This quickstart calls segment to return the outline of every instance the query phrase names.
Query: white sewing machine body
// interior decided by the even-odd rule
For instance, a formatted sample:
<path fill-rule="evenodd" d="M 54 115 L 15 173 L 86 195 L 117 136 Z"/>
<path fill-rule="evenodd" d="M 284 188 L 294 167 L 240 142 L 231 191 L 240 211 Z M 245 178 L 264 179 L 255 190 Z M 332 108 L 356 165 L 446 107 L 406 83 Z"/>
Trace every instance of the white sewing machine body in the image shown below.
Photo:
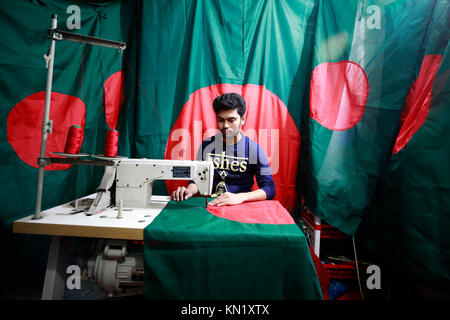
<path fill-rule="evenodd" d="M 212 162 L 196 161 L 167 160 L 129 159 L 117 161 L 116 186 L 116 206 L 122 199 L 124 207 L 149 207 L 152 193 L 152 189 L 154 180 L 194 180 L 198 188 L 200 194 L 206 196 L 211 194 L 213 179 L 213 166 Z"/>
<path fill-rule="evenodd" d="M 154 180 L 191 180 L 195 182 L 199 190 L 200 195 L 207 196 L 211 194 L 213 184 L 214 168 L 212 162 L 205 161 L 171 160 L 135 159 L 120 159 L 114 161 L 114 165 L 105 167 L 105 172 L 101 182 L 97 190 L 97 196 L 87 214 L 94 214 L 112 205 L 118 206 L 121 202 L 123 207 L 142 208 L 147 208 L 151 206 L 151 201 L 153 185 Z"/>

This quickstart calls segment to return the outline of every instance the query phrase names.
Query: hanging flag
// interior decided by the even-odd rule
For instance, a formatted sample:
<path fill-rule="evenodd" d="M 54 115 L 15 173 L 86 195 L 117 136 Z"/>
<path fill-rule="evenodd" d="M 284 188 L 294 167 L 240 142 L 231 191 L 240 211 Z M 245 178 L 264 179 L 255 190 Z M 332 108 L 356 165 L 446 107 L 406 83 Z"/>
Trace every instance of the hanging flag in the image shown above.
<path fill-rule="evenodd" d="M 298 199 L 297 181 L 298 177 L 298 163 L 301 141 L 299 129 L 302 101 L 307 95 L 307 72 L 309 63 L 300 60 L 303 55 L 311 50 L 310 36 L 314 31 L 307 21 L 314 19 L 315 1 L 285 1 L 280 3 L 269 1 L 200 1 L 196 2 L 164 0 L 152 2 L 143 2 L 142 41 L 139 71 L 141 87 L 138 91 L 138 105 L 136 129 L 136 157 L 194 160 L 202 140 L 212 136 L 217 129 L 212 104 L 215 97 L 224 92 L 237 92 L 243 95 L 247 103 L 247 119 L 242 129 L 245 134 L 258 143 L 267 154 L 276 185 L 276 199 L 292 213 L 297 209 Z M 173 182 L 156 182 L 153 190 L 158 194 L 164 194 L 180 184 Z"/>
<path fill-rule="evenodd" d="M 373 200 L 379 178 L 384 175 L 397 134 L 398 125 L 419 58 L 423 49 L 423 39 L 430 30 L 429 22 L 436 1 L 426 1 L 409 5 L 404 2 L 357 1 L 350 4 L 333 1 L 321 1 L 318 9 L 313 66 L 310 89 L 309 113 L 302 124 L 302 145 L 304 149 L 301 165 L 306 205 L 320 218 L 349 235 L 355 233 Z"/>
<path fill-rule="evenodd" d="M 118 41 L 127 42 L 121 35 L 128 35 L 133 22 L 127 15 L 133 15 L 136 5 L 131 3 L 124 5 L 119 3 L 96 5 L 77 3 L 79 9 L 79 25 L 73 23 L 73 12 L 67 8 L 74 4 L 69 1 L 44 0 L 37 2 L 16 1 L 1 1 L 0 12 L 0 28 L 5 31 L 0 41 L 0 72 L 2 76 L 0 80 L 0 104 L 2 120 L 0 150 L 3 159 L 0 165 L 0 174 L 4 180 L 0 188 L 4 204 L 0 210 L 0 221 L 9 227 L 14 220 L 33 213 L 36 200 L 37 176 L 37 158 L 40 154 L 47 71 L 44 56 L 48 51 L 50 44 L 47 31 L 51 24 L 51 14 L 58 14 L 58 29 L 79 34 Z M 123 80 L 121 56 L 115 49 L 94 46 L 66 41 L 56 41 L 50 112 L 52 123 L 52 132 L 48 135 L 47 156 L 54 156 L 51 152 L 64 152 L 68 131 L 72 125 L 81 126 L 84 132 L 81 153 L 98 154 L 103 152 L 107 121 L 112 126 L 122 126 L 121 136 L 127 144 L 134 130 L 128 131 L 129 121 L 118 121 L 122 97 L 119 90 L 123 87 Z M 45 167 L 44 187 L 42 209 L 57 205 L 94 192 L 103 172 L 92 166 L 74 166 L 63 164 L 53 164 Z M 103 110 L 103 88 L 105 89 L 106 116 Z M 131 57 L 133 46 L 129 45 Z M 126 146 L 125 153 L 131 149 Z"/>
<path fill-rule="evenodd" d="M 450 293 L 450 238 L 447 231 L 450 224 L 450 143 L 448 138 L 450 117 L 449 101 L 450 97 L 449 84 L 450 69 L 449 44 L 450 36 L 445 22 L 450 11 L 450 4 L 446 1 L 432 1 L 432 12 L 424 16 L 428 22 L 426 33 L 419 39 L 422 46 L 421 54 L 416 57 L 416 65 L 399 123 L 398 134 L 394 142 L 387 171 L 380 180 L 374 199 L 366 218 L 358 232 L 358 237 L 388 266 L 401 276 L 411 281 L 410 285 L 414 287 L 433 288 L 434 292 Z"/>

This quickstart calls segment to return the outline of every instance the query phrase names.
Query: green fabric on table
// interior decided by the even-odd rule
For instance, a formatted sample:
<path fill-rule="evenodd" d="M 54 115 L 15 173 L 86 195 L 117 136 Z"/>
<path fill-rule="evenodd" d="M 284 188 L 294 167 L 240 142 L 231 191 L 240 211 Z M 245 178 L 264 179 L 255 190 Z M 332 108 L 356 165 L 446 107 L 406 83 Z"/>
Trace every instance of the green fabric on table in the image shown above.
<path fill-rule="evenodd" d="M 205 208 L 205 200 L 201 198 L 193 198 L 182 202 L 170 202 L 152 223 L 144 229 L 145 297 L 151 299 L 322 299 L 320 286 L 308 248 L 306 238 L 296 224 L 277 225 L 240 223 L 212 215 Z"/>

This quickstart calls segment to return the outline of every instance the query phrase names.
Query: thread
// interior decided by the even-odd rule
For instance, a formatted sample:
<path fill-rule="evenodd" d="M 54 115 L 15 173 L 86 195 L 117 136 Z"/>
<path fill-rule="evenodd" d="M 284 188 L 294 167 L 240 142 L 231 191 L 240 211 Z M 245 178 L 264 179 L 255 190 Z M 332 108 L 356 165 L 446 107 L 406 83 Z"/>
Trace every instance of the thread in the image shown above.
<path fill-rule="evenodd" d="M 104 149 L 104 156 L 112 157 L 116 157 L 117 156 L 118 146 L 118 140 L 119 132 L 116 130 L 108 130 L 106 134 L 105 144 Z"/>
<path fill-rule="evenodd" d="M 123 208 L 123 200 L 121 200 L 123 199 L 119 200 L 118 211 L 117 219 L 122 219 L 123 217 L 123 212 L 122 214 Z"/>
<path fill-rule="evenodd" d="M 80 126 L 76 125 L 72 125 L 69 129 L 66 141 L 64 152 L 68 154 L 79 154 L 81 147 L 83 139 L 83 130 Z"/>

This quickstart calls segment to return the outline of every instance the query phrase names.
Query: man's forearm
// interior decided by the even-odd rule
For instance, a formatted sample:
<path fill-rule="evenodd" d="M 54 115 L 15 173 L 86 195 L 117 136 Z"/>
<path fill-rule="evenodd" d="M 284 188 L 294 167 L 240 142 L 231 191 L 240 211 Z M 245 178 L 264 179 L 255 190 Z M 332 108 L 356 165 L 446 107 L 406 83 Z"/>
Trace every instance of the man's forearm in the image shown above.
<path fill-rule="evenodd" d="M 239 194 L 242 198 L 243 201 L 241 202 L 248 202 L 255 201 L 264 200 L 268 197 L 263 189 L 258 189 L 250 192 L 240 193 Z"/>
<path fill-rule="evenodd" d="M 235 205 L 247 202 L 264 200 L 268 197 L 263 189 L 259 189 L 249 192 L 237 193 L 233 193 L 227 192 L 221 195 L 210 202 L 209 205 L 215 205 L 219 206 L 226 205 Z"/>

